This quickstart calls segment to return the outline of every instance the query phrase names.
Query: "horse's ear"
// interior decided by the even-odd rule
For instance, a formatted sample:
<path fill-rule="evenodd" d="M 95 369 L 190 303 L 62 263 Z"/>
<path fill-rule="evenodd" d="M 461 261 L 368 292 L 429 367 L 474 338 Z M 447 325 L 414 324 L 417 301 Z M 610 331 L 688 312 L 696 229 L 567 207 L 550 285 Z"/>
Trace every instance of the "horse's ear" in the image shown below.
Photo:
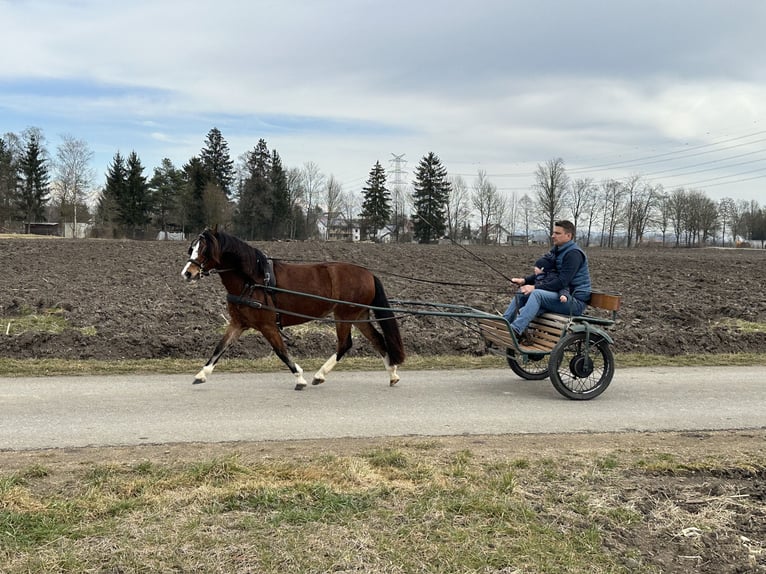
<path fill-rule="evenodd" d="M 212 232 L 215 236 L 218 232 L 218 223 L 217 223 L 213 226 Z"/>

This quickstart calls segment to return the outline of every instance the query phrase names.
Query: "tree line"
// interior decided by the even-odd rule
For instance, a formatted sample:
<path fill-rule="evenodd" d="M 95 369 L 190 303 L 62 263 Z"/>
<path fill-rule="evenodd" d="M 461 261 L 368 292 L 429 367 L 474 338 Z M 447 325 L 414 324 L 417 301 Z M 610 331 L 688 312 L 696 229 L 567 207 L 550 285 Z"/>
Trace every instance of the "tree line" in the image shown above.
<path fill-rule="evenodd" d="M 50 220 L 76 224 L 88 222 L 95 236 L 141 238 L 155 236 L 157 232 L 189 234 L 218 223 L 245 239 L 257 240 L 326 238 L 330 228 L 344 225 L 361 228 L 361 239 L 435 242 L 447 236 L 454 241 L 481 243 L 527 242 L 539 230 L 550 230 L 556 219 L 569 218 L 576 224 L 580 243 L 608 247 L 633 247 L 651 240 L 675 246 L 692 246 L 766 240 L 766 212 L 756 201 L 712 200 L 702 190 L 678 188 L 668 191 L 638 175 L 596 182 L 589 178 L 569 179 L 563 159 L 557 158 L 538 164 L 534 183 L 527 194 L 502 194 L 482 170 L 469 185 L 461 176 L 450 177 L 437 154 L 430 152 L 419 161 L 411 185 L 389 185 L 385 168 L 377 160 L 360 190 L 346 190 L 334 175 L 326 176 L 314 162 L 286 169 L 279 154 L 262 139 L 235 162 L 220 129 L 211 128 L 199 153 L 177 168 L 167 157 L 148 176 L 137 152 L 116 153 L 108 167 L 103 186 L 97 187 L 91 166 L 93 154 L 86 142 L 65 134 L 52 156 L 40 128 L 29 128 L 20 134 L 6 133 L 0 140 L 0 229 L 28 231 L 30 224 Z"/>

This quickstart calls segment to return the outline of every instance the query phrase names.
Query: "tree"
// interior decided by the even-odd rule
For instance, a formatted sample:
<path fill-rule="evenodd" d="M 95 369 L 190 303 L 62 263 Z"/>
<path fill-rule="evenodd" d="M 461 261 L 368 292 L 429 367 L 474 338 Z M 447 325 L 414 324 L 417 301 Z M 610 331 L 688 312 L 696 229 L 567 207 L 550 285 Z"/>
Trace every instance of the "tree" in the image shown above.
<path fill-rule="evenodd" d="M 327 225 L 326 232 L 328 234 L 333 221 L 337 220 L 341 213 L 342 202 L 343 198 L 343 191 L 342 184 L 331 173 L 325 187 L 325 199 L 327 218 Z M 325 239 L 330 239 L 328 235 Z"/>
<path fill-rule="evenodd" d="M 183 172 L 182 204 L 182 222 L 184 226 L 184 232 L 187 228 L 196 233 L 202 231 L 208 224 L 206 217 L 204 202 L 208 177 L 207 172 L 200 158 L 194 155 L 182 168 Z"/>
<path fill-rule="evenodd" d="M 556 158 L 538 165 L 535 175 L 536 182 L 533 186 L 539 210 L 540 223 L 544 226 L 549 233 L 552 231 L 554 223 L 559 217 L 564 206 L 564 200 L 569 181 L 565 168 L 564 159 Z"/>
<path fill-rule="evenodd" d="M 570 192 L 567 197 L 567 203 L 572 215 L 572 220 L 577 230 L 577 237 L 584 245 L 588 245 L 590 237 L 590 233 L 594 217 L 597 189 L 592 179 L 588 178 L 578 178 L 573 181 L 571 187 Z M 580 220 L 586 212 L 589 215 L 588 220 L 588 230 L 587 234 L 580 233 Z M 581 239 L 585 234 L 585 240 Z"/>
<path fill-rule="evenodd" d="M 0 228 L 9 226 L 16 213 L 16 205 L 15 203 L 17 190 L 19 186 L 19 176 L 18 165 L 11 146 L 4 138 L 0 138 Z"/>
<path fill-rule="evenodd" d="M 364 220 L 367 236 L 371 239 L 376 239 L 379 231 L 384 228 L 390 219 L 391 215 L 391 196 L 386 186 L 386 176 L 385 171 L 378 160 L 370 171 L 365 187 L 362 189 L 363 195 L 362 210 L 359 216 Z"/>
<path fill-rule="evenodd" d="M 219 129 L 214 127 L 208 133 L 205 146 L 200 153 L 200 159 L 205 170 L 209 175 L 210 180 L 216 184 L 223 192 L 227 198 L 231 196 L 231 188 L 234 181 L 234 163 L 230 156 L 228 144 L 222 135 Z"/>
<path fill-rule="evenodd" d="M 59 205 L 59 213 L 63 222 L 69 217 L 73 224 L 73 236 L 77 238 L 78 208 L 82 219 L 83 214 L 87 215 L 87 201 L 92 189 L 95 178 L 95 174 L 90 165 L 94 155 L 84 140 L 79 140 L 70 135 L 62 135 L 62 143 L 58 146 L 56 160 L 54 164 L 54 194 Z"/>
<path fill-rule="evenodd" d="M 272 201 L 271 238 L 278 239 L 282 239 L 289 236 L 288 222 L 290 213 L 290 199 L 287 178 L 280 156 L 276 150 L 272 150 L 271 159 L 271 169 L 269 177 L 271 186 Z"/>
<path fill-rule="evenodd" d="M 435 153 L 431 152 L 422 158 L 415 172 L 413 197 L 414 211 L 413 218 L 414 234 L 419 243 L 432 243 L 444 236 L 446 225 L 446 208 L 451 186 L 447 178 L 447 171 Z"/>
<path fill-rule="evenodd" d="M 37 221 L 45 221 L 45 208 L 50 199 L 50 189 L 47 154 L 42 141 L 42 133 L 36 128 L 31 128 L 25 133 L 26 139 L 26 146 L 19 162 L 19 171 L 21 179 L 21 185 L 16 204 L 28 231 L 30 223 Z"/>
<path fill-rule="evenodd" d="M 141 236 L 150 220 L 150 215 L 152 207 L 150 195 L 146 177 L 143 173 L 144 169 L 138 154 L 132 150 L 127 159 L 126 166 L 125 193 L 119 204 L 119 210 L 122 222 L 134 238 Z"/>
<path fill-rule="evenodd" d="M 613 179 L 602 181 L 600 188 L 601 189 L 602 211 L 603 218 L 602 223 L 602 235 L 600 245 L 605 246 L 610 248 L 614 247 L 615 234 L 619 219 L 619 215 L 623 204 L 622 199 L 622 187 L 619 182 Z"/>
<path fill-rule="evenodd" d="M 285 182 L 288 204 L 288 238 L 293 239 L 299 238 L 305 240 L 305 216 L 302 209 L 302 204 L 305 198 L 305 190 L 303 182 L 303 175 L 300 169 L 296 168 L 289 168 L 286 174 Z"/>
<path fill-rule="evenodd" d="M 117 231 L 116 227 L 122 224 L 120 209 L 126 193 L 126 184 L 127 172 L 124 158 L 118 150 L 113 157 L 112 161 L 107 169 L 105 186 L 99 195 L 96 213 L 98 226 L 104 230 L 111 229 L 111 235 L 115 235 Z"/>
<path fill-rule="evenodd" d="M 315 163 L 311 162 L 306 162 L 303 167 L 303 185 L 306 202 L 306 219 L 307 237 L 315 236 L 316 232 L 317 215 L 322 210 L 316 210 L 315 207 L 316 200 L 323 191 L 325 183 L 325 177 Z"/>
<path fill-rule="evenodd" d="M 447 232 L 449 236 L 454 239 L 470 239 L 464 236 L 471 213 L 469 207 L 470 197 L 467 185 L 460 175 L 450 179 L 450 191 L 447 202 L 446 210 Z"/>
<path fill-rule="evenodd" d="M 180 201 L 183 187 L 183 173 L 177 169 L 169 158 L 163 158 L 160 167 L 154 168 L 154 172 L 148 186 L 152 197 L 153 211 L 156 223 L 162 232 L 167 232 L 169 227 L 182 227 L 184 219 L 179 212 L 179 208 L 183 202 Z"/>
<path fill-rule="evenodd" d="M 479 217 L 479 241 L 483 244 L 487 244 L 491 241 L 497 241 L 497 231 L 504 214 L 504 204 L 501 197 L 498 192 L 496 186 L 487 179 L 485 171 L 479 170 L 477 178 L 474 184 L 471 200 L 474 208 L 478 213 Z M 491 234 L 493 226 L 495 230 L 494 236 Z"/>
<path fill-rule="evenodd" d="M 244 174 L 239 193 L 239 201 L 235 218 L 235 227 L 240 235 L 247 240 L 260 239 L 271 239 L 272 231 L 271 226 L 274 214 L 274 210 L 271 181 L 272 159 L 265 140 L 261 138 L 254 149 L 244 155 L 244 164 L 242 170 Z"/>

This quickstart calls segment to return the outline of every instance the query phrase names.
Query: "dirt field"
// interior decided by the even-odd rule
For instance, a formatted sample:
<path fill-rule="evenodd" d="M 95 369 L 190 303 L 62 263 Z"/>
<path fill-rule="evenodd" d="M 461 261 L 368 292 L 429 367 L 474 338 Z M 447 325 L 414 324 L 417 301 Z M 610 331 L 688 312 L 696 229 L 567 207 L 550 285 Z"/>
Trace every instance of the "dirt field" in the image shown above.
<path fill-rule="evenodd" d="M 185 283 L 179 274 L 186 260 L 187 243 L 92 240 L 14 239 L 0 239 L 0 249 L 3 272 L 0 276 L 0 328 L 14 334 L 14 324 L 30 313 L 55 315 L 65 328 L 59 333 L 27 333 L 3 338 L 2 357 L 18 358 L 120 359 L 173 357 L 208 358 L 221 335 L 226 318 L 225 293 L 218 278 L 210 276 L 194 286 Z M 765 250 L 591 250 L 589 254 L 594 286 L 623 294 L 623 307 L 614 330 L 615 351 L 661 354 L 759 352 L 766 350 L 766 298 L 763 294 L 766 264 Z M 380 275 L 390 299 L 460 303 L 484 310 L 504 309 L 514 292 L 495 269 L 508 277 L 526 274 L 544 248 L 470 247 L 472 254 L 454 245 L 429 246 L 278 242 L 258 244 L 270 257 L 296 260 L 346 260 L 366 266 Z M 408 354 L 483 354 L 484 344 L 473 332 L 454 320 L 408 316 L 400 322 Z M 295 357 L 328 357 L 335 341 L 325 328 L 294 332 L 291 347 Z M 229 356 L 264 357 L 270 350 L 260 337 L 246 337 L 229 351 Z M 369 345 L 360 339 L 353 353 L 372 354 Z M 761 329 L 748 329 L 751 323 L 761 323 Z"/>

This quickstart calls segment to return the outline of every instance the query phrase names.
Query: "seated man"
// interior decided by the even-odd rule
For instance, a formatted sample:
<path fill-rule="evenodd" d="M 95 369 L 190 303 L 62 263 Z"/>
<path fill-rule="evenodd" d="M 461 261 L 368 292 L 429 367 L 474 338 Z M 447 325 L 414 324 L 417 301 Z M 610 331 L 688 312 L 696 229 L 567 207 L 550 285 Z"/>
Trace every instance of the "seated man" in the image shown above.
<path fill-rule="evenodd" d="M 552 235 L 553 246 L 550 253 L 556 263 L 558 276 L 553 278 L 545 289 L 536 289 L 534 284 L 528 284 L 526 278 L 511 278 L 512 283 L 520 286 L 519 293 L 511 302 L 503 315 L 510 323 L 515 335 L 520 339 L 528 325 L 536 316 L 545 312 L 550 312 L 568 315 L 582 315 L 591 297 L 591 283 L 587 258 L 585 254 L 574 241 L 575 235 L 575 227 L 570 221 L 562 220 L 554 223 Z M 567 289 L 571 295 L 568 302 L 560 302 L 559 293 L 562 289 Z"/>

